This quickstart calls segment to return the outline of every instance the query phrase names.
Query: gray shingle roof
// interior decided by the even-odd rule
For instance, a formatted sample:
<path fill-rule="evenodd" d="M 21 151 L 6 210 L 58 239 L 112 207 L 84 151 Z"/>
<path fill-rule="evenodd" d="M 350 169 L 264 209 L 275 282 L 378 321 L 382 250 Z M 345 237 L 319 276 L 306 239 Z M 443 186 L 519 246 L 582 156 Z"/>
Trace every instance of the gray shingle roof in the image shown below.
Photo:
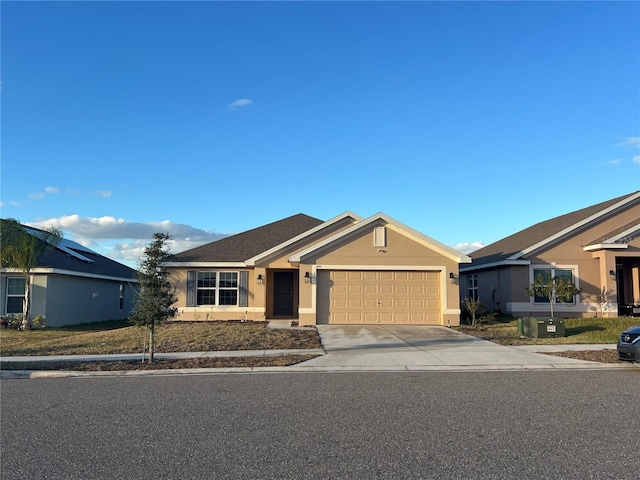
<path fill-rule="evenodd" d="M 136 270 L 94 252 L 90 252 L 83 250 L 78 252 L 83 256 L 93 261 L 91 263 L 81 260 L 58 249 L 51 249 L 42 256 L 38 262 L 38 267 L 51 268 L 99 276 L 114 277 L 135 280 L 136 276 Z"/>
<path fill-rule="evenodd" d="M 174 255 L 173 262 L 242 262 L 251 258 L 293 238 L 325 222 L 303 214 L 297 214 L 275 222 L 209 243 Z"/>
<path fill-rule="evenodd" d="M 604 202 L 541 222 L 500 240 L 469 254 L 473 261 L 471 266 L 475 266 L 503 261 L 520 252 L 594 215 L 637 193 L 633 193 L 615 198 Z"/>
<path fill-rule="evenodd" d="M 136 277 L 136 270 L 103 256 L 72 241 L 62 239 L 59 245 L 61 248 L 50 248 L 38 258 L 36 268 L 49 268 L 71 272 L 75 272 L 95 276 L 113 277 L 135 281 Z M 32 227 L 23 226 L 24 230 L 31 235 L 37 236 L 38 232 L 44 233 L 43 231 Z"/>
<path fill-rule="evenodd" d="M 620 227 L 588 243 L 588 245 L 595 245 L 607 242 L 610 239 L 622 233 L 632 229 L 636 227 L 640 226 L 640 218 Z M 614 243 L 626 243 L 629 239 L 620 239 Z M 640 234 L 636 233 L 632 235 L 634 237 Z"/>

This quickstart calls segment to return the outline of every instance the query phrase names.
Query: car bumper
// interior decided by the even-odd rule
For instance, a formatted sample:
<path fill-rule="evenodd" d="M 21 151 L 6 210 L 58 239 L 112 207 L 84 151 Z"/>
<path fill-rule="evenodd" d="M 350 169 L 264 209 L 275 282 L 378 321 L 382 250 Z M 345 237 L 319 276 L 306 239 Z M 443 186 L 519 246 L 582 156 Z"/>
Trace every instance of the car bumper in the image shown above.
<path fill-rule="evenodd" d="M 632 344 L 618 344 L 617 347 L 618 355 L 620 360 L 629 361 L 640 361 L 640 346 Z"/>

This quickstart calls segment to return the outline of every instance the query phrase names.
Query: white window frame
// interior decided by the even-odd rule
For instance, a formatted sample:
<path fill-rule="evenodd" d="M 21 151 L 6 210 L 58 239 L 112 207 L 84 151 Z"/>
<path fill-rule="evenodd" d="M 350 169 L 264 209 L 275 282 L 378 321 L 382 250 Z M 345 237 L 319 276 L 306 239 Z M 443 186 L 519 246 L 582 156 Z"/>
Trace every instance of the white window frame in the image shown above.
<path fill-rule="evenodd" d="M 211 307 L 216 306 L 229 307 L 238 306 L 240 294 L 240 276 L 239 271 L 217 270 L 198 271 L 196 275 L 195 295 L 196 305 L 198 307 Z M 220 292 L 236 291 L 235 303 L 231 304 L 220 304 Z M 201 274 L 215 274 L 215 286 L 200 287 L 200 283 Z M 214 290 L 214 303 L 199 303 L 199 293 L 202 291 L 210 291 Z M 221 286 L 222 278 L 226 274 L 235 274 L 235 287 Z"/>
<path fill-rule="evenodd" d="M 470 300 L 479 300 L 478 281 L 478 274 L 467 274 L 467 295 Z"/>
<path fill-rule="evenodd" d="M 373 242 L 375 247 L 386 247 L 386 227 L 383 226 L 379 226 L 374 228 Z"/>
<path fill-rule="evenodd" d="M 9 302 L 9 298 L 22 298 L 22 307 L 19 312 L 10 312 L 13 313 L 23 313 L 24 309 L 25 296 L 26 292 L 25 277 L 7 277 L 6 280 L 5 301 L 4 310 L 3 314 L 8 314 L 7 310 Z M 14 282 L 11 282 L 17 280 L 21 282 L 22 288 L 22 294 L 10 293 L 10 284 Z"/>
<path fill-rule="evenodd" d="M 535 272 L 537 271 L 546 270 L 551 272 L 550 278 L 555 278 L 555 271 L 560 270 L 571 271 L 572 277 L 572 281 L 579 290 L 579 286 L 578 265 L 530 265 L 529 279 L 530 285 L 534 283 L 535 279 Z M 576 296 L 573 297 L 572 302 L 563 302 L 556 298 L 554 293 L 555 305 L 577 305 Z M 548 299 L 541 301 L 536 301 L 535 297 L 531 297 L 530 302 L 536 305 L 549 305 Z"/>

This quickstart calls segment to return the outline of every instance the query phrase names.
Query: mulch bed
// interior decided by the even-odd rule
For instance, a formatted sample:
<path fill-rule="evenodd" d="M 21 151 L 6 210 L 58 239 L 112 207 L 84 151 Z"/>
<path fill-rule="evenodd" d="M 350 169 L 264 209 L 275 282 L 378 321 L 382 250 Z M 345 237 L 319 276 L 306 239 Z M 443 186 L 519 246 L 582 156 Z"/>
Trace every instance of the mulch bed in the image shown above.
<path fill-rule="evenodd" d="M 125 361 L 96 361 L 88 362 L 66 361 L 29 362 L 0 362 L 0 370 L 54 370 L 77 371 L 117 371 L 203 368 L 265 367 L 278 366 L 290 366 L 319 356 L 310 353 L 309 355 L 291 355 L 225 358 L 207 357 L 180 359 L 156 359 L 153 364 L 143 363 L 139 360 Z"/>
<path fill-rule="evenodd" d="M 617 350 L 606 349 L 606 350 L 571 351 L 553 352 L 540 352 L 550 355 L 589 361 L 604 363 L 626 363 L 619 360 Z"/>

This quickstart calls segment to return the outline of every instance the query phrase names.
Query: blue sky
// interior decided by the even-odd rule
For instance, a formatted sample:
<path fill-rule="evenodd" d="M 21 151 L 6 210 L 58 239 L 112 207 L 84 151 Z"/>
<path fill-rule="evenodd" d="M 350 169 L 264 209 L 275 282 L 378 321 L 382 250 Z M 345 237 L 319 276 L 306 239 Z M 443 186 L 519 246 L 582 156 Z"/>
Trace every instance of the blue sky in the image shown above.
<path fill-rule="evenodd" d="M 1 214 L 34 226 L 61 225 L 66 237 L 132 266 L 155 231 L 167 231 L 175 237 L 174 252 L 302 212 L 326 220 L 348 210 L 366 217 L 381 211 L 444 243 L 467 252 L 546 219 L 640 189 L 640 3 L 630 2 L 1 2 L 2 161 L 1 166 Z"/>

